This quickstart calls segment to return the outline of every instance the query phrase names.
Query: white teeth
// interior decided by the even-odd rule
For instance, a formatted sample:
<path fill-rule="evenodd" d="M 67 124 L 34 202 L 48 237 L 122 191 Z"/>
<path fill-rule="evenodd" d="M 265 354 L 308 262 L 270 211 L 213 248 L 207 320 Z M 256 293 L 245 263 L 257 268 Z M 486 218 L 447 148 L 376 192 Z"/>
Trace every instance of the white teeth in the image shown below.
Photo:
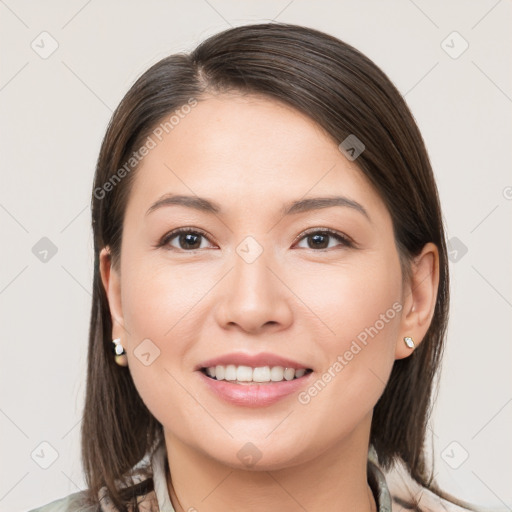
<path fill-rule="evenodd" d="M 225 367 L 220 365 L 217 365 L 215 368 L 215 376 L 217 380 L 224 380 L 225 376 Z"/>
<path fill-rule="evenodd" d="M 237 378 L 237 370 L 235 365 L 227 365 L 225 368 L 224 380 L 236 380 Z"/>
<path fill-rule="evenodd" d="M 230 379 L 233 380 L 237 380 L 241 382 L 249 382 L 253 380 L 253 370 L 251 367 L 247 366 L 238 366 L 236 369 L 236 375 L 235 379 Z"/>
<path fill-rule="evenodd" d="M 206 368 L 206 374 L 211 377 L 217 380 L 223 380 L 243 382 L 258 382 L 262 383 L 269 382 L 279 382 L 285 380 L 289 381 L 301 377 L 306 374 L 306 369 L 302 368 L 301 369 L 287 368 L 280 366 L 271 367 L 267 366 L 254 368 L 242 365 L 238 366 L 230 364 L 225 366 L 221 365 Z"/>
<path fill-rule="evenodd" d="M 270 370 L 269 366 L 264 366 L 266 367 L 260 367 L 254 368 L 252 378 L 253 381 L 258 382 L 269 382 L 270 380 Z"/>
<path fill-rule="evenodd" d="M 270 379 L 273 381 L 282 381 L 284 376 L 284 368 L 280 366 L 275 366 L 277 367 L 272 367 L 270 371 Z"/>
<path fill-rule="evenodd" d="M 289 381 L 293 379 L 295 375 L 295 369 L 291 368 L 286 368 L 284 371 L 284 378 Z"/>

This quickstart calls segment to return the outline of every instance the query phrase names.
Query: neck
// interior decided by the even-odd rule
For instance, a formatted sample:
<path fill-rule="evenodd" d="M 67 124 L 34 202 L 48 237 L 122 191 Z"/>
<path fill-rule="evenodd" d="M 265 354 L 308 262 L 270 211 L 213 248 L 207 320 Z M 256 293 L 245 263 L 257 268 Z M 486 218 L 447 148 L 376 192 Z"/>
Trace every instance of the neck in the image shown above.
<path fill-rule="evenodd" d="M 377 512 L 376 504 L 367 480 L 367 464 L 369 425 L 360 425 L 350 436 L 304 463 L 271 471 L 239 469 L 226 465 L 183 443 L 166 431 L 165 438 L 171 478 L 167 474 L 169 495 L 176 512 L 186 512 L 196 510 L 203 512 L 223 512 L 227 510 L 262 511 L 275 512 L 285 510 L 316 512 L 328 510 L 357 510 L 361 512 Z"/>

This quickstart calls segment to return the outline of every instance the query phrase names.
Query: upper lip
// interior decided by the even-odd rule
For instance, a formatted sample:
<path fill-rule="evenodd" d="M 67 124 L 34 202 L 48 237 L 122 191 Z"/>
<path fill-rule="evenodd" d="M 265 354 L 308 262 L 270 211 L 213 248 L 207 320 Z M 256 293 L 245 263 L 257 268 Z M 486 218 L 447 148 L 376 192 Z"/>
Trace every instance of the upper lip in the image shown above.
<path fill-rule="evenodd" d="M 267 366 L 271 367 L 280 366 L 287 368 L 302 369 L 310 369 L 307 365 L 293 360 L 270 353 L 249 354 L 240 352 L 238 353 L 231 353 L 223 355 L 203 361 L 195 367 L 195 370 L 200 370 L 204 368 L 213 367 L 219 365 L 225 366 L 229 364 L 236 365 L 236 366 L 243 365 L 253 367 L 260 367 Z"/>

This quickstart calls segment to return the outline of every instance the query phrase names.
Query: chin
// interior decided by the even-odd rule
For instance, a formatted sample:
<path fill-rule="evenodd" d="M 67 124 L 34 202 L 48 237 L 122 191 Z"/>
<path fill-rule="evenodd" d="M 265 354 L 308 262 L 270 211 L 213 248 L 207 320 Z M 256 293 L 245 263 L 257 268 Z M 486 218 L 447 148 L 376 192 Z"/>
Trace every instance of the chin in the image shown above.
<path fill-rule="evenodd" d="M 314 456 L 308 457 L 307 452 L 318 453 L 318 448 L 313 446 L 308 450 L 304 451 L 302 442 L 288 438 L 281 444 L 274 439 L 273 441 L 267 436 L 262 434 L 261 437 L 248 438 L 246 435 L 244 440 L 232 440 L 227 444 L 216 444 L 216 450 L 212 452 L 210 444 L 205 451 L 206 454 L 218 463 L 222 464 L 237 470 L 260 471 L 273 471 L 291 467 L 308 461 Z M 296 451 L 300 445 L 301 451 Z"/>

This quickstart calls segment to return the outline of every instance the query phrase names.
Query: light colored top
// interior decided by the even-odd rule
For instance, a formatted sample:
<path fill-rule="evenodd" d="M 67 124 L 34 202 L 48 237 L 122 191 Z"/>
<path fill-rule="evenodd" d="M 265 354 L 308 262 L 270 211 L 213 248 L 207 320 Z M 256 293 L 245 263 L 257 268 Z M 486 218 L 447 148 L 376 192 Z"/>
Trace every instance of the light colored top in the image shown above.
<path fill-rule="evenodd" d="M 419 510 L 432 511 L 463 512 L 467 510 L 440 498 L 430 491 L 424 489 L 407 477 L 406 472 L 395 471 L 390 478 L 397 490 L 390 489 L 387 478 L 378 465 L 375 451 L 371 446 L 368 457 L 368 482 L 374 495 L 377 506 L 379 512 L 399 512 L 404 510 L 403 504 L 415 497 Z M 149 458 L 149 464 L 145 463 L 144 468 L 151 467 L 151 472 L 154 484 L 154 490 L 139 498 L 138 506 L 140 512 L 175 512 L 170 499 L 167 486 L 166 473 L 167 455 L 165 443 L 162 439 L 156 446 Z M 88 505 L 85 500 L 85 491 L 77 492 L 28 512 L 119 512 L 110 501 L 104 487 L 99 493 L 98 503 L 94 505 Z M 135 469 L 134 474 L 134 483 L 138 483 L 144 480 L 148 476 L 140 477 Z"/>

